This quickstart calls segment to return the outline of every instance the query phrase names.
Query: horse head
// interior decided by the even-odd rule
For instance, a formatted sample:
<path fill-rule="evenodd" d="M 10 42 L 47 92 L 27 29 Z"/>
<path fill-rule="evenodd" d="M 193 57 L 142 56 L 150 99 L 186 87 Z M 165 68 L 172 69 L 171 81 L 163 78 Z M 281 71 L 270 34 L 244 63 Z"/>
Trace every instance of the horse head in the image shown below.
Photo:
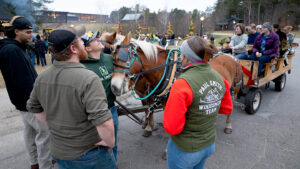
<path fill-rule="evenodd" d="M 115 49 L 115 45 L 114 44 L 116 40 L 117 37 L 117 33 L 116 32 L 112 33 L 109 33 L 104 31 L 101 36 L 100 39 L 100 40 L 104 46 L 104 48 L 103 52 L 108 54 L 112 54 Z"/>
<path fill-rule="evenodd" d="M 140 82 L 147 83 L 146 81 L 154 81 L 153 74 L 155 73 L 159 73 L 159 71 L 144 74 L 140 75 L 141 72 L 148 70 L 154 67 L 158 64 L 163 64 L 163 61 L 158 61 L 157 52 L 158 54 L 158 48 L 154 45 L 150 43 L 143 41 L 139 41 L 131 39 L 131 33 L 129 32 L 124 38 L 124 40 L 117 45 L 113 55 L 114 59 L 114 72 L 112 78 L 111 87 L 114 94 L 118 96 L 123 94 L 134 88 L 136 91 L 136 84 L 140 84 L 138 85 L 141 86 Z M 160 75 L 154 75 L 157 77 Z"/>
<path fill-rule="evenodd" d="M 119 96 L 129 91 L 129 89 L 128 85 L 129 81 L 127 77 L 129 71 L 128 62 L 129 58 L 130 60 L 130 52 L 129 50 L 131 35 L 130 31 L 125 37 L 123 41 L 118 45 L 117 45 L 113 55 L 114 61 L 114 72 L 112 76 L 111 87 L 113 93 L 117 96 Z M 121 56 L 119 56 L 120 54 L 121 52 Z"/>

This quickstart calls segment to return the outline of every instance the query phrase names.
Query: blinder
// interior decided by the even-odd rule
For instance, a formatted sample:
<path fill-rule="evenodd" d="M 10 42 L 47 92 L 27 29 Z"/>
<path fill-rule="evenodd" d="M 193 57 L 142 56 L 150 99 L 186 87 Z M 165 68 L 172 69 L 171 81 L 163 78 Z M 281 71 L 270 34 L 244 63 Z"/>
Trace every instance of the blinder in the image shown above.
<path fill-rule="evenodd" d="M 129 51 L 121 48 L 119 50 L 118 60 L 125 62 L 126 62 L 130 59 L 130 55 Z"/>

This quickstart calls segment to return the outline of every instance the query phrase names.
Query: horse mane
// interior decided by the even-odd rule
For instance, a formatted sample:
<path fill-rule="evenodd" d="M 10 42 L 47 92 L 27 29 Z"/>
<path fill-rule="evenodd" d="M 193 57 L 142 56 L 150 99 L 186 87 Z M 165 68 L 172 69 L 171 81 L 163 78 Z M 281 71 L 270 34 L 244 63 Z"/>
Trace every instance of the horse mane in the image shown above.
<path fill-rule="evenodd" d="M 132 43 L 141 49 L 145 55 L 148 61 L 149 60 L 153 60 L 157 61 L 157 56 L 158 58 L 157 54 L 158 54 L 157 46 L 151 43 L 144 41 L 134 40 Z"/>
<path fill-rule="evenodd" d="M 130 42 L 141 49 L 145 55 L 147 60 L 152 60 L 153 58 L 156 62 L 157 60 L 157 55 L 158 53 L 157 46 L 151 43 L 144 41 L 140 41 L 133 38 L 132 39 L 131 37 Z M 116 41 L 114 44 L 114 46 L 120 45 L 125 38 L 125 36 L 123 35 L 117 34 L 115 39 Z M 113 33 L 105 32 L 104 32 L 101 37 L 101 39 L 105 39 L 103 38 L 108 35 L 108 36 L 112 34 Z"/>

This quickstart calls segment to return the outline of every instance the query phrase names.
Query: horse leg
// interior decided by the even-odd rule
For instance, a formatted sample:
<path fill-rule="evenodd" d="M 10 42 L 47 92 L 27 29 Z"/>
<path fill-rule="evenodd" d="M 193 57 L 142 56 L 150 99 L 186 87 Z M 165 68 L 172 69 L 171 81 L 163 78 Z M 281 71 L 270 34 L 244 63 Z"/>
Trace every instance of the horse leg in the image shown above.
<path fill-rule="evenodd" d="M 226 124 L 226 128 L 224 129 L 224 133 L 229 134 L 233 133 L 232 132 L 232 127 L 231 118 L 231 114 L 229 114 L 228 116 L 227 114 Z"/>
<path fill-rule="evenodd" d="M 143 135 L 144 137 L 148 137 L 152 135 L 152 132 L 154 127 L 153 112 L 150 112 L 146 111 L 146 118 L 145 122 L 146 120 L 146 125 Z M 148 113 L 150 113 L 148 119 L 147 117 Z"/>
<path fill-rule="evenodd" d="M 167 149 L 166 147 L 163 153 L 162 158 L 163 160 L 167 160 Z"/>
<path fill-rule="evenodd" d="M 229 134 L 233 133 L 232 132 L 232 127 L 231 118 L 231 114 L 229 114 L 228 116 L 227 114 L 226 124 L 226 128 L 224 129 L 224 133 Z M 234 101 L 237 97 L 237 95 L 240 89 L 240 86 L 239 86 L 235 88 L 233 93 L 232 96 L 233 94 L 232 101 Z"/>

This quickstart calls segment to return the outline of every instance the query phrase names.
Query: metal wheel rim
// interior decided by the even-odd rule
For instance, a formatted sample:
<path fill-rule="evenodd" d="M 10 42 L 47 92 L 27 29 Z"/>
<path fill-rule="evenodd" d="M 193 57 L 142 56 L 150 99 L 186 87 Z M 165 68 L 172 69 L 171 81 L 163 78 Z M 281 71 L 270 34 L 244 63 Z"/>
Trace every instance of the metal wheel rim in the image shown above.
<path fill-rule="evenodd" d="M 260 98 L 260 94 L 258 91 L 255 95 L 253 102 L 253 110 L 257 110 L 259 106 L 261 97 Z"/>
<path fill-rule="evenodd" d="M 286 77 L 283 75 L 282 77 L 280 86 L 282 90 L 285 86 L 285 82 L 286 78 L 285 80 Z"/>

